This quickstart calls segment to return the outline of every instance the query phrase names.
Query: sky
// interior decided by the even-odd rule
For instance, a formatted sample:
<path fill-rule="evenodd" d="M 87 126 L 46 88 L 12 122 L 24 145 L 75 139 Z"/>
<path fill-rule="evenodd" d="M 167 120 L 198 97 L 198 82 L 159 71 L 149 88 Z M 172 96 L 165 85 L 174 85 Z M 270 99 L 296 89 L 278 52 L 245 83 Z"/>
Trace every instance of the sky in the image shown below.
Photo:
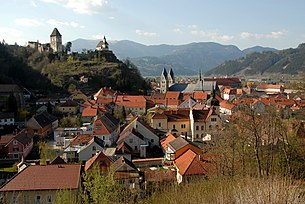
<path fill-rule="evenodd" d="M 86 39 L 100 39 L 105 35 L 108 40 L 130 40 L 147 45 L 170 44 L 179 45 L 194 42 L 215 42 L 227 45 L 235 45 L 241 49 L 252 47 L 257 45 L 279 49 L 284 49 L 297 47 L 301 43 L 305 42 L 305 0 L 178 0 L 1 0 L 0 25 L 0 38 L 11 44 L 16 43 L 23 46 L 29 41 L 49 42 L 49 37 L 52 31 L 56 27 L 62 35 L 63 43 L 81 38 Z"/>

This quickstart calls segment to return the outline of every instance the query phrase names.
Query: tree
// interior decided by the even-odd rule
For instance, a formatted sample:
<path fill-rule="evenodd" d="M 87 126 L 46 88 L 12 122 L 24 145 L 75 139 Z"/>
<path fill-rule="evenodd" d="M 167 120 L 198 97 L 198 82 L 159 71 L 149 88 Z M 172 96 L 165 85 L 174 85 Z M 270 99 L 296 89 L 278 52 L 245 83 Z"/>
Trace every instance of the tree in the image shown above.
<path fill-rule="evenodd" d="M 17 101 L 14 95 L 12 94 L 14 93 L 11 93 L 8 98 L 7 101 L 7 110 L 8 112 L 12 112 L 14 113 L 14 117 L 16 117 L 18 113 L 18 108 Z"/>

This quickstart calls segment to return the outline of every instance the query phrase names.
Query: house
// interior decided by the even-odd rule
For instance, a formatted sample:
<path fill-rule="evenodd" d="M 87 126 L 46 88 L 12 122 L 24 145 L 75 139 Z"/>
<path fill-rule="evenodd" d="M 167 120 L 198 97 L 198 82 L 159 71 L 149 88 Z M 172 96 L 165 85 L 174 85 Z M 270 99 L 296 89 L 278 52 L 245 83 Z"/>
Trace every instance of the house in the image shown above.
<path fill-rule="evenodd" d="M 58 119 L 54 116 L 45 111 L 43 112 L 38 113 L 30 118 L 26 123 L 26 127 L 29 129 L 34 131 L 34 133 L 39 135 L 42 137 L 51 136 L 53 132 L 58 126 Z"/>
<path fill-rule="evenodd" d="M 180 157 L 180 156 L 188 150 L 190 149 L 191 150 L 197 154 L 201 155 L 203 152 L 198 146 L 191 142 L 186 140 L 180 136 L 169 142 L 165 145 L 166 149 L 165 150 L 166 154 L 165 155 L 165 159 L 168 161 L 173 161 Z"/>
<path fill-rule="evenodd" d="M 70 96 L 71 99 L 77 101 L 86 101 L 88 100 L 88 96 L 84 94 L 81 90 L 76 89 L 76 90 L 73 91 Z"/>
<path fill-rule="evenodd" d="M 124 107 L 126 111 L 128 111 L 136 113 L 138 115 L 142 115 L 146 113 L 146 109 L 149 108 L 147 100 L 144 96 L 125 95 L 118 95 L 115 100 L 115 102 L 116 106 L 123 107 Z"/>
<path fill-rule="evenodd" d="M 77 114 L 79 110 L 79 106 L 77 102 L 72 100 L 69 100 L 63 103 L 58 104 L 56 107 L 56 112 L 57 112 L 61 114 L 67 115 L 68 114 Z"/>
<path fill-rule="evenodd" d="M 165 106 L 168 108 L 177 108 L 181 102 L 182 102 L 181 97 L 182 96 L 180 92 L 172 91 L 167 91 L 165 95 Z"/>
<path fill-rule="evenodd" d="M 107 157 L 103 152 L 99 152 L 97 153 L 87 161 L 86 161 L 85 165 L 85 169 L 83 170 L 88 171 L 90 169 L 92 169 L 96 164 L 99 167 L 102 173 L 105 173 L 109 171 L 112 161 L 109 157 Z"/>
<path fill-rule="evenodd" d="M 95 120 L 94 124 L 94 128 L 93 133 L 97 136 L 104 141 L 105 145 L 111 146 L 111 145 L 115 143 L 118 138 L 119 131 L 120 125 L 119 126 L 119 121 L 114 118 L 111 114 L 107 113 L 103 115 Z"/>
<path fill-rule="evenodd" d="M 121 148 L 125 148 L 121 150 L 123 151 L 134 155 L 136 154 L 140 154 L 142 158 L 143 157 L 146 157 L 146 147 L 149 145 L 145 143 L 144 136 L 142 135 L 133 128 L 130 128 L 122 134 L 120 136 L 117 142 L 118 146 L 118 152 Z M 124 143 L 123 144 L 123 145 L 120 144 Z"/>
<path fill-rule="evenodd" d="M 15 124 L 14 113 L 8 113 L 0 112 L 0 127 L 2 126 L 13 125 Z"/>
<path fill-rule="evenodd" d="M 33 147 L 33 132 L 24 129 L 17 133 L 18 134 L 13 134 L 0 136 L 0 152 L 8 158 L 20 160 L 27 157 L 31 151 Z"/>
<path fill-rule="evenodd" d="M 283 85 L 267 84 L 261 84 L 257 86 L 256 89 L 257 92 L 265 92 L 267 94 L 272 94 L 283 93 L 284 91 L 284 87 Z"/>
<path fill-rule="evenodd" d="M 67 161 L 86 161 L 90 159 L 92 157 L 98 152 L 103 151 L 104 147 L 104 143 L 101 139 L 96 136 L 90 135 L 80 135 L 76 137 L 64 151 L 64 156 Z"/>
<path fill-rule="evenodd" d="M 60 165 L 47 165 L 43 166 L 37 165 L 31 165 L 27 167 L 6 183 L 0 188 L 0 199 L 4 203 L 53 203 L 55 199 L 56 193 L 61 190 L 69 189 L 72 194 L 72 196 L 76 198 L 81 186 L 80 180 L 81 174 L 81 165 L 77 164 L 62 164 Z"/>
<path fill-rule="evenodd" d="M 84 129 L 79 128 L 63 127 L 59 127 L 54 130 L 54 139 L 56 146 L 64 146 L 64 147 L 68 145 L 70 140 L 76 136 L 76 135 L 85 134 L 83 130 Z"/>
<path fill-rule="evenodd" d="M 115 98 L 117 94 L 113 89 L 110 88 L 112 87 L 102 87 L 98 92 L 93 95 L 94 99 L 95 100 L 97 104 L 103 105 L 111 103 L 115 101 Z"/>
<path fill-rule="evenodd" d="M 220 113 L 224 114 L 225 115 L 233 115 L 231 114 L 235 111 L 237 111 L 236 105 L 230 102 L 223 100 L 225 101 L 220 102 Z"/>
<path fill-rule="evenodd" d="M 85 107 L 82 111 L 81 119 L 83 123 L 86 123 L 95 121 L 98 115 L 98 110 L 96 106 L 89 106 Z"/>
<path fill-rule="evenodd" d="M 203 157 L 201 155 L 196 153 L 193 150 L 189 149 L 178 158 L 174 160 L 174 165 L 177 169 L 176 174 L 177 172 L 176 177 L 178 184 L 182 183 L 183 181 L 186 182 L 194 176 L 199 177 L 197 176 L 206 177 L 207 172 L 206 167 L 208 162 L 204 162 L 201 158 Z"/>
<path fill-rule="evenodd" d="M 143 139 L 146 145 L 150 146 L 148 147 L 152 147 L 156 146 L 159 147 L 160 145 L 159 141 L 159 137 L 156 135 L 155 130 L 148 125 L 144 122 L 139 120 L 139 118 L 137 117 L 133 120 L 121 131 L 120 135 L 123 135 L 124 133 L 133 129 L 138 133 L 143 136 Z"/>
<path fill-rule="evenodd" d="M 140 183 L 141 181 L 139 172 L 135 165 L 129 160 L 123 156 L 121 156 L 121 157 L 111 164 L 110 170 L 113 172 L 114 172 L 114 177 L 115 179 L 125 183 L 125 184 L 129 185 L 129 188 L 132 189 L 139 188 Z"/>

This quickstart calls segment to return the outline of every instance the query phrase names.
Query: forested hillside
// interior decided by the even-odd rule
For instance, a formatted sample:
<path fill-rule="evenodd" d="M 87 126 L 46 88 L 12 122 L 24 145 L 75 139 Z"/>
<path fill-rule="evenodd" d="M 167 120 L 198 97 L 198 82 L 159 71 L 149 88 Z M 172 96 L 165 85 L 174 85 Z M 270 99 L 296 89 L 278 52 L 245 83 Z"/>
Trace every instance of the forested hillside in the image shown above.
<path fill-rule="evenodd" d="M 47 91 L 51 93 L 64 92 L 70 91 L 76 88 L 82 88 L 89 92 L 93 92 L 104 86 L 109 86 L 119 91 L 136 94 L 145 92 L 148 86 L 138 71 L 137 67 L 127 60 L 126 63 L 119 61 L 113 53 L 89 52 L 87 53 L 68 55 L 64 53 L 59 55 L 46 52 L 41 53 L 29 48 L 16 45 L 10 45 L 0 44 L 0 83 L 16 83 L 29 89 L 34 89 Z M 87 83 L 80 80 L 81 77 L 89 79 Z"/>
<path fill-rule="evenodd" d="M 305 72 L 305 44 L 300 44 L 297 48 L 293 49 L 292 48 L 279 51 L 269 51 L 258 53 L 257 52 L 249 54 L 246 56 L 238 59 L 225 62 L 217 67 L 205 73 L 208 75 L 237 75 L 242 74 L 246 75 L 263 74 L 267 73 L 290 74 L 296 74 Z"/>

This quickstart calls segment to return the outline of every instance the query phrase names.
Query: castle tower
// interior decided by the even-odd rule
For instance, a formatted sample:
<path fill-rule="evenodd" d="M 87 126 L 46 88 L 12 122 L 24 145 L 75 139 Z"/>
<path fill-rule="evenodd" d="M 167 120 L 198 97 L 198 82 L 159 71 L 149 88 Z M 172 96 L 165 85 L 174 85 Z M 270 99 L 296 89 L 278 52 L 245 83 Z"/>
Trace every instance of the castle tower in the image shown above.
<path fill-rule="evenodd" d="M 55 52 L 61 52 L 63 51 L 62 38 L 62 37 L 57 28 L 54 28 L 54 29 L 50 36 L 50 46 L 54 53 Z"/>
<path fill-rule="evenodd" d="M 168 78 L 167 76 L 168 80 L 168 87 L 172 86 L 175 82 L 174 75 L 174 73 L 171 67 L 170 70 L 168 74 Z"/>
<path fill-rule="evenodd" d="M 100 41 L 96 47 L 96 50 L 101 51 L 108 51 L 109 49 L 109 45 L 107 41 L 106 42 L 106 37 L 104 36 L 103 40 Z"/>
<path fill-rule="evenodd" d="M 160 84 L 160 92 L 162 93 L 166 93 L 166 92 L 168 89 L 169 85 L 168 80 L 168 76 L 167 72 L 165 68 L 164 67 L 161 75 Z"/>

